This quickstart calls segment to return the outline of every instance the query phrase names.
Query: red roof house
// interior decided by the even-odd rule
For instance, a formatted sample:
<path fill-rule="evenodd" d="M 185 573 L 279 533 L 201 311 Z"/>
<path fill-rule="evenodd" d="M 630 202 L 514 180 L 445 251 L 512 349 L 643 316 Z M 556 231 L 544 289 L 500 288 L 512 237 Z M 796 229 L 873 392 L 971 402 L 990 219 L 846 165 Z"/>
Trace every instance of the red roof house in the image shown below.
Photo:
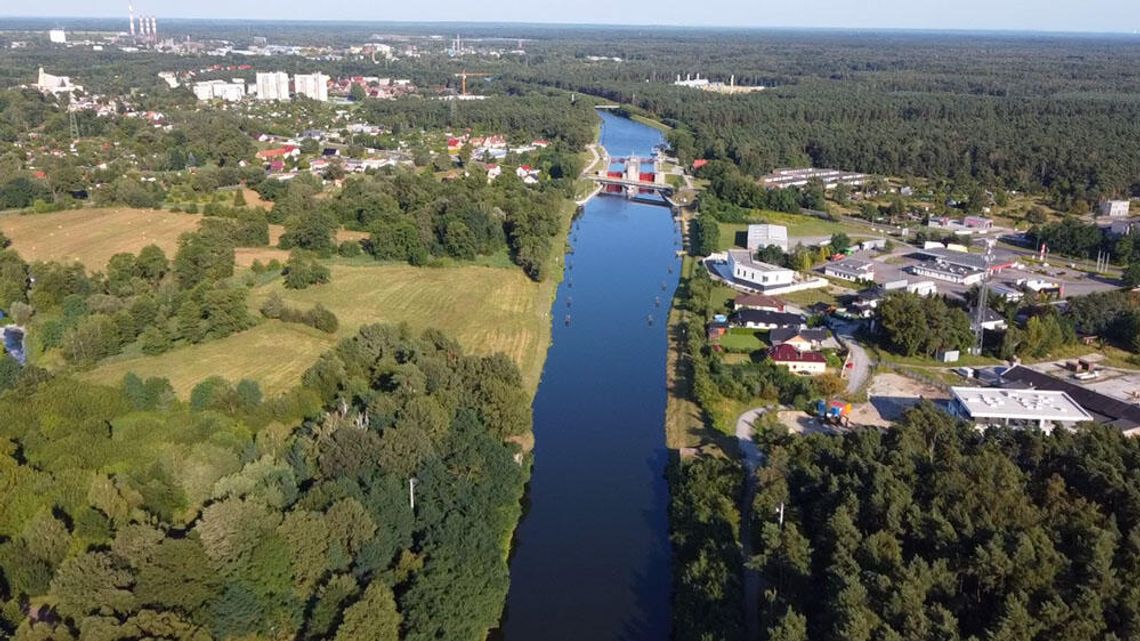
<path fill-rule="evenodd" d="M 822 374 L 826 371 L 826 358 L 821 353 L 809 351 L 799 351 L 790 344 L 785 343 L 768 349 L 768 357 L 773 363 L 784 366 L 794 373 L 812 376 Z"/>

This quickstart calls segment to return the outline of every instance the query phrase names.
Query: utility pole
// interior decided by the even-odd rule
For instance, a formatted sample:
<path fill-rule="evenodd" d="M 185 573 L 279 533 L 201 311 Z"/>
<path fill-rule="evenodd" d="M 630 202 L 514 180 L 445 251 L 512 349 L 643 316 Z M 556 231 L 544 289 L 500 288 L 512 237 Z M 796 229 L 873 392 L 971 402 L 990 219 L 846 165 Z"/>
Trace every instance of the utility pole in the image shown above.
<path fill-rule="evenodd" d="M 414 514 L 415 506 L 415 488 L 419 481 L 413 477 L 409 479 L 409 491 L 410 507 Z"/>

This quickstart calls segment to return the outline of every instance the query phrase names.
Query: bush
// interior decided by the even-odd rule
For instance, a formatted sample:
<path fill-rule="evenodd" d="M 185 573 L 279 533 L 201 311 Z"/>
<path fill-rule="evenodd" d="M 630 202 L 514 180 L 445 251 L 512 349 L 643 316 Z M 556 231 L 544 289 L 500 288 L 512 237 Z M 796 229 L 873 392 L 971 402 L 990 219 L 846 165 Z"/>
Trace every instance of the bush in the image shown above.
<path fill-rule="evenodd" d="M 340 256 L 348 258 L 360 256 L 363 252 L 363 250 L 359 241 L 347 240 L 341 243 L 338 248 L 338 253 Z"/>
<path fill-rule="evenodd" d="M 335 314 L 319 303 L 309 310 L 305 311 L 287 306 L 278 294 L 273 293 L 262 306 L 260 311 L 266 318 L 279 320 L 289 323 L 303 324 L 327 333 L 335 333 L 339 327 L 339 321 Z"/>
<path fill-rule="evenodd" d="M 304 289 L 312 285 L 329 283 L 331 279 L 331 272 L 314 257 L 295 250 L 291 255 L 284 269 L 285 287 L 289 289 Z"/>

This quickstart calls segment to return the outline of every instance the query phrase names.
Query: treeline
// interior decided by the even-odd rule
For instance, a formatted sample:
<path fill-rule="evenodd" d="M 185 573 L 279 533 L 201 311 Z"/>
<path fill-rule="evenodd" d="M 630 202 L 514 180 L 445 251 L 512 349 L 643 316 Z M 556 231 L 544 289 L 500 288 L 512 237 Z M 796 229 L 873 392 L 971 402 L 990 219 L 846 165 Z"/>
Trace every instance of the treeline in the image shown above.
<path fill-rule="evenodd" d="M 456 101 L 426 100 L 417 96 L 390 101 L 367 101 L 363 107 L 365 116 L 370 122 L 390 127 L 396 133 L 410 129 L 451 130 L 457 132 L 468 130 L 487 134 L 504 133 L 516 144 L 526 144 L 537 138 L 563 141 L 573 149 L 580 149 L 593 141 L 596 118 L 590 102 L 585 100 L 575 101 L 568 95 L 557 93 L 547 95 L 537 91 L 521 89 L 522 95 L 490 96 L 482 100 Z"/>
<path fill-rule="evenodd" d="M 299 248 L 327 256 L 338 250 L 334 232 L 341 226 L 371 233 L 363 249 L 378 259 L 404 261 L 419 266 L 435 258 L 448 257 L 464 261 L 508 251 L 512 260 L 534 280 L 544 280 L 552 253 L 561 249 L 554 242 L 562 226 L 566 183 L 548 183 L 536 188 L 527 187 L 513 172 L 506 172 L 489 183 L 484 172 L 471 167 L 466 177 L 441 182 L 429 174 L 401 171 L 383 175 L 352 178 L 335 197 L 317 200 L 318 187 L 299 177 L 290 182 L 285 192 L 278 196 L 269 219 L 284 224 L 286 231 L 280 242 L 281 248 Z"/>
<path fill-rule="evenodd" d="M 1138 86 L 1127 74 L 1140 60 L 1136 43 L 1109 37 L 1094 40 L 1061 36 L 1016 38 L 994 35 L 968 39 L 932 34 L 703 34 L 685 33 L 665 43 L 627 33 L 619 41 L 559 44 L 541 62 L 513 72 L 518 79 L 596 95 L 645 110 L 676 127 L 669 140 L 684 162 L 697 158 L 730 160 L 752 177 L 782 166 L 825 166 L 879 174 L 940 178 L 1024 191 L 1049 192 L 1058 203 L 1140 192 L 1140 151 L 1114 142 L 1140 135 L 1140 105 L 1132 98 Z M 736 96 L 719 96 L 671 85 L 674 76 L 697 72 L 714 80 L 770 87 L 761 93 Z M 595 54 L 622 57 L 621 64 L 587 61 L 585 49 Z"/>
<path fill-rule="evenodd" d="M 1075 432 L 992 429 L 983 434 L 925 403 L 889 431 L 869 430 L 839 435 L 767 435 L 768 464 L 760 470 L 753 508 L 756 556 L 750 562 L 761 569 L 766 588 L 759 607 L 766 639 L 786 641 L 900 639 L 1128 639 L 1140 634 L 1140 618 L 1134 605 L 1140 586 L 1140 505 L 1135 490 L 1140 443 L 1109 427 L 1088 427 Z"/>
<path fill-rule="evenodd" d="M 0 634 L 18 639 L 93 639 L 158 638 L 191 641 L 260 637 L 362 641 L 449 639 L 478 641 L 498 622 L 507 590 L 507 542 L 518 518 L 526 468 L 514 459 L 519 449 L 503 440 L 530 430 L 529 399 L 516 368 L 504 357 L 468 357 L 448 338 L 431 330 L 418 338 L 397 327 L 369 326 L 328 353 L 304 376 L 304 385 L 285 396 L 264 400 L 256 384 L 211 379 L 194 388 L 189 405 L 177 400 L 166 380 L 129 377 L 120 388 L 101 387 L 28 369 L 15 389 L 0 396 L 0 481 L 5 489 L 0 506 Z M 415 509 L 409 504 L 409 482 L 415 478 Z"/>
<path fill-rule="evenodd" d="M 240 224 L 224 219 L 205 219 L 199 231 L 183 234 L 173 260 L 160 248 L 151 244 L 136 254 L 124 253 L 113 255 L 103 272 L 88 273 L 83 265 L 52 262 L 27 263 L 18 256 L 18 246 L 0 251 L 0 298 L 7 309 L 18 311 L 22 321 L 31 323 L 30 342 L 39 353 L 57 349 L 69 363 L 87 367 L 136 343 L 145 354 L 160 354 L 180 343 L 197 343 L 222 338 L 251 327 L 255 322 L 248 312 L 248 289 L 227 281 L 234 275 L 235 236 Z"/>

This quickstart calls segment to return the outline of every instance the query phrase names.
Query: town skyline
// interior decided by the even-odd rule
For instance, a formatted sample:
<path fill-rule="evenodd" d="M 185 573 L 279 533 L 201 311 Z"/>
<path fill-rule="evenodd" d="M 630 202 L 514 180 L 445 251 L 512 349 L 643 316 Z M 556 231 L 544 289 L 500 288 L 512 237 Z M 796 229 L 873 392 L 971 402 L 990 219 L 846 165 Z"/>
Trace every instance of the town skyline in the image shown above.
<path fill-rule="evenodd" d="M 868 7 L 840 0 L 821 0 L 809 16 L 794 6 L 766 6 L 730 0 L 714 0 L 695 16 L 690 5 L 678 0 L 664 0 L 650 16 L 636 7 L 593 0 L 520 15 L 516 7 L 504 2 L 485 3 L 477 7 L 457 0 L 445 0 L 426 6 L 396 6 L 375 10 L 342 0 L 331 0 L 318 7 L 290 0 L 274 8 L 276 15 L 287 15 L 290 21 L 340 21 L 509 24 L 672 27 L 679 26 L 796 29 L 925 30 L 1112 33 L 1137 33 L 1140 28 L 1140 8 L 1126 0 L 1098 0 L 1079 6 L 1058 1 L 1048 2 L 1030 12 L 1013 0 L 966 0 L 947 11 L 932 0 L 917 3 L 900 0 L 881 0 Z M 271 20 L 262 4 L 249 1 L 223 2 L 219 0 L 204 0 L 191 7 L 168 0 L 152 0 L 136 3 L 135 11 L 176 19 Z M 31 18 L 112 18 L 126 14 L 127 4 L 103 1 L 96 6 L 82 0 L 59 0 L 19 9 L 0 17 Z"/>

